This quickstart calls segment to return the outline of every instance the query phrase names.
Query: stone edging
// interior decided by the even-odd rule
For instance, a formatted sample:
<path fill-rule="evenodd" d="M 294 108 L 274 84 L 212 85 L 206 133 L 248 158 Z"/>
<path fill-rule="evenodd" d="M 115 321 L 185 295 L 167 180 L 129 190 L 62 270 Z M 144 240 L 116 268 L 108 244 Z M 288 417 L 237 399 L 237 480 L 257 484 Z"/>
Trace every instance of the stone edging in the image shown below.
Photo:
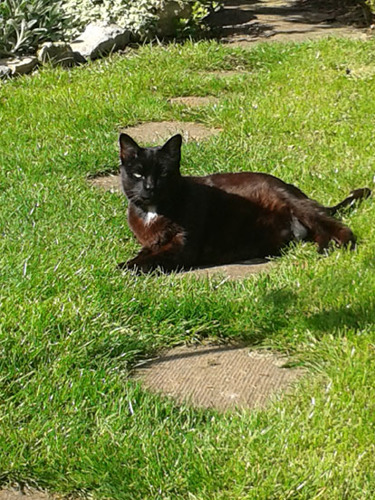
<path fill-rule="evenodd" d="M 85 63 L 89 60 L 92 60 L 106 55 L 112 52 L 125 49 L 130 40 L 130 31 L 114 24 L 109 24 L 101 22 L 89 24 L 83 33 L 70 43 L 62 42 L 45 42 L 39 49 L 36 56 L 30 55 L 22 57 L 12 57 L 0 59 L 0 78 L 30 73 L 40 64 L 51 64 L 54 66 L 58 65 L 69 67 Z"/>

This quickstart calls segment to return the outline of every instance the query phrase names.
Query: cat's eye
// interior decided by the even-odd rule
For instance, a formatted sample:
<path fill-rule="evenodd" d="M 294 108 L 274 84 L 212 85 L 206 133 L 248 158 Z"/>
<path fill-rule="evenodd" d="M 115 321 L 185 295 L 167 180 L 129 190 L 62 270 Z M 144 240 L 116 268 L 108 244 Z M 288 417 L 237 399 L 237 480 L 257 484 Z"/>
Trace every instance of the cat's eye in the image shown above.
<path fill-rule="evenodd" d="M 141 179 L 143 176 L 141 174 L 137 173 L 133 173 L 133 176 L 137 179 Z"/>

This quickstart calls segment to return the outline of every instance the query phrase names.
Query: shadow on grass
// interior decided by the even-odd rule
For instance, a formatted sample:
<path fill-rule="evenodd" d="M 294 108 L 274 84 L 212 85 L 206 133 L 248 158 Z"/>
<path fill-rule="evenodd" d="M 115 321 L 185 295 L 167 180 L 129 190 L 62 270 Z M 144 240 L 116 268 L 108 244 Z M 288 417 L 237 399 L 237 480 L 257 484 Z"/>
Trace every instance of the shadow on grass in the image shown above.
<path fill-rule="evenodd" d="M 313 315 L 305 319 L 306 327 L 313 331 L 334 333 L 339 329 L 343 329 L 343 328 L 359 330 L 375 324 L 375 308 L 374 304 L 349 303 L 338 308 L 327 309 Z"/>
<path fill-rule="evenodd" d="M 199 324 L 199 318 L 191 318 L 187 320 L 192 333 L 184 335 L 177 318 L 175 326 L 176 336 L 173 332 L 173 321 L 166 320 L 165 329 L 170 333 L 162 336 L 164 340 L 160 343 L 161 334 L 144 333 L 141 340 L 134 332 L 130 335 L 119 332 L 106 337 L 91 347 L 89 355 L 91 367 L 98 367 L 104 364 L 115 365 L 131 370 L 137 365 L 142 364 L 159 355 L 161 351 L 178 345 L 189 344 L 198 344 L 204 341 L 208 341 L 206 354 L 210 349 L 223 351 L 240 349 L 244 347 L 254 347 L 267 344 L 267 340 L 271 340 L 295 330 L 302 332 L 307 330 L 318 338 L 327 333 L 335 334 L 340 330 L 361 330 L 375 323 L 375 308 L 373 303 L 349 303 L 338 308 L 324 309 L 312 315 L 304 314 L 297 302 L 299 297 L 292 289 L 280 289 L 264 295 L 258 302 L 259 306 L 251 307 L 248 312 L 239 313 L 250 317 L 239 318 L 240 324 L 236 322 L 235 315 L 228 323 L 228 318 L 217 319 L 215 326 L 211 328 L 209 322 L 203 329 Z M 193 352 L 187 356 L 196 356 L 197 354 Z M 241 324 L 245 325 L 241 332 Z M 159 326 L 163 331 L 163 324 Z M 155 341 L 156 336 L 159 340 Z"/>
<path fill-rule="evenodd" d="M 250 345 L 257 345 L 289 329 L 294 315 L 292 310 L 294 305 L 297 301 L 297 296 L 291 289 L 280 289 L 266 295 L 259 300 L 259 308 L 257 307 L 251 320 L 254 329 L 249 329 L 241 335 L 240 340 Z"/>
<path fill-rule="evenodd" d="M 240 338 L 250 345 L 256 345 L 265 342 L 273 337 L 296 328 L 300 331 L 307 330 L 318 338 L 325 334 L 335 334 L 340 331 L 351 330 L 357 331 L 372 327 L 375 323 L 375 304 L 371 297 L 368 301 L 358 302 L 353 302 L 351 297 L 348 297 L 348 303 L 339 307 L 326 308 L 312 315 L 304 314 L 303 311 L 295 312 L 293 305 L 297 300 L 296 294 L 289 290 L 281 290 L 265 296 L 262 301 L 263 316 L 259 316 L 258 321 L 260 328 L 254 332 L 248 331 Z"/>

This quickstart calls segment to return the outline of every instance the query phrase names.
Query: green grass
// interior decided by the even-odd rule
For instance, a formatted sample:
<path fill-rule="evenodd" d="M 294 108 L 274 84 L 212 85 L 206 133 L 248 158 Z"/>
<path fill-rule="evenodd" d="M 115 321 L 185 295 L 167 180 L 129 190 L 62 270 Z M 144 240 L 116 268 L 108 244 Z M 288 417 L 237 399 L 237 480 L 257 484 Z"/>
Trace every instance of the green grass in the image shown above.
<path fill-rule="evenodd" d="M 353 188 L 373 184 L 375 109 L 375 42 L 332 40 L 298 45 L 259 45 L 248 51 L 206 43 L 144 48 L 125 56 L 115 56 L 72 71 L 47 69 L 0 86 L 0 230 L 1 319 L 0 324 L 0 483 L 30 484 L 63 494 L 80 493 L 98 498 L 129 499 L 287 499 L 374 499 L 375 493 L 373 466 L 375 459 L 375 341 L 374 337 L 375 301 L 375 206 L 372 198 L 343 218 L 359 238 L 356 252 L 334 250 L 326 257 L 319 256 L 312 244 L 296 245 L 284 253 L 270 273 L 235 282 L 164 276 L 136 276 L 116 271 L 115 264 L 132 256 L 138 247 L 126 224 L 126 199 L 88 186 L 87 175 L 116 169 L 118 128 L 150 120 L 194 120 L 224 129 L 221 134 L 205 142 L 184 144 L 182 170 L 187 174 L 247 170 L 266 171 L 294 183 L 324 204 L 335 204 Z M 192 409 L 148 393 L 128 377 L 130 368 L 138 361 L 163 347 L 206 340 L 239 339 L 288 354 L 312 374 L 300 383 L 292 394 L 271 404 L 267 411 L 220 413 Z M 168 105 L 168 98 L 181 95 L 214 95 L 220 99 L 218 105 L 192 111 Z M 211 71 L 237 69 L 247 71 L 242 75 L 219 79 Z"/>

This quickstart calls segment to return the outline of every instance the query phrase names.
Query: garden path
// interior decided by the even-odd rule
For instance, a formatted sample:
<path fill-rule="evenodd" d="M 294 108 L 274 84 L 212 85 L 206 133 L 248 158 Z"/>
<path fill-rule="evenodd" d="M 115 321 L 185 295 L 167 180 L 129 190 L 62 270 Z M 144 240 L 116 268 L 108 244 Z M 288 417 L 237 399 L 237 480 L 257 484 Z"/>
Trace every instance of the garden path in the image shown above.
<path fill-rule="evenodd" d="M 220 11 L 210 14 L 206 20 L 207 25 L 210 26 L 221 42 L 228 43 L 238 46 L 246 47 L 256 42 L 283 41 L 281 42 L 310 40 L 330 36 L 337 36 L 363 39 L 367 37 L 369 20 L 367 11 L 359 6 L 351 6 L 345 5 L 345 1 L 327 0 L 224 0 L 224 7 Z"/>

